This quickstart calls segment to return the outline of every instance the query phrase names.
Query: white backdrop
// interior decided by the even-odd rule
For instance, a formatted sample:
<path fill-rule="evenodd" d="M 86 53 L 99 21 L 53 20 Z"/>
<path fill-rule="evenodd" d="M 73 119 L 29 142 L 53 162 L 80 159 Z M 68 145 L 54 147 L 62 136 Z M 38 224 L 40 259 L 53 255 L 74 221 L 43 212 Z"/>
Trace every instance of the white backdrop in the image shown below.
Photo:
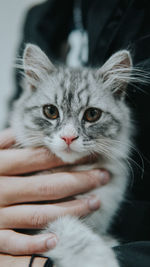
<path fill-rule="evenodd" d="M 15 57 L 15 53 L 19 42 L 21 37 L 21 31 L 25 15 L 27 10 L 33 5 L 40 2 L 42 2 L 45 0 L 0 0 L 0 129 L 3 129 L 7 116 L 7 103 L 10 96 L 13 92 L 14 88 L 14 84 L 12 72 L 13 61 Z"/>

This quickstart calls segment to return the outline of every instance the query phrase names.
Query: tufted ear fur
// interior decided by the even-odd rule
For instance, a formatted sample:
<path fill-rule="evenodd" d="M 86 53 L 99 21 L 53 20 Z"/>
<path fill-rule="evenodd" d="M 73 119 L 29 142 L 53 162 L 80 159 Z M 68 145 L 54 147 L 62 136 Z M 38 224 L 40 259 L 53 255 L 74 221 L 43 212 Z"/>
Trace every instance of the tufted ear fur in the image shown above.
<path fill-rule="evenodd" d="M 124 96 L 126 87 L 130 81 L 131 74 L 132 70 L 132 61 L 131 57 L 130 52 L 126 50 L 122 50 L 112 55 L 101 68 L 97 71 L 98 75 L 102 78 L 104 85 L 106 88 L 110 88 L 114 94 L 116 96 L 120 97 Z"/>
<path fill-rule="evenodd" d="M 35 88 L 39 81 L 41 81 L 47 77 L 47 75 L 48 75 L 54 71 L 55 71 L 55 67 L 51 62 L 46 55 L 38 46 L 31 44 L 27 44 L 23 55 L 23 68 L 25 72 L 25 75 L 28 81 L 32 88 Z"/>

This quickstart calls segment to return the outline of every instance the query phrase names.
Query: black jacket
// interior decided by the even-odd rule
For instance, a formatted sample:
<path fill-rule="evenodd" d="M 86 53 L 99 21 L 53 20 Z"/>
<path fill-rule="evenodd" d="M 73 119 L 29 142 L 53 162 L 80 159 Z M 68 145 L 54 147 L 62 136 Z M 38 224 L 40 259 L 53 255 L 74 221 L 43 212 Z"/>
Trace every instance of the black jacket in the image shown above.
<path fill-rule="evenodd" d="M 133 111 L 138 133 L 135 142 L 138 152 L 133 151 L 132 159 L 136 162 L 135 164 L 131 161 L 132 166 L 134 170 L 134 178 L 131 176 L 131 183 L 128 189 L 128 199 L 123 205 L 112 229 L 126 244 L 115 248 L 117 254 L 120 259 L 121 266 L 128 267 L 146 267 L 150 266 L 150 139 L 150 120 L 149 116 L 150 112 L 150 85 L 142 86 L 142 90 L 136 90 L 132 87 L 127 88 L 129 96 L 127 100 Z M 121 49 L 129 49 L 133 56 L 134 65 L 138 65 L 150 72 L 150 0 L 89 0 L 81 0 L 82 21 L 83 27 L 87 30 L 89 39 L 89 59 L 88 64 L 92 66 L 102 65 L 110 55 Z M 60 60 L 60 48 L 62 43 L 66 42 L 69 33 L 75 27 L 73 17 L 74 0 L 50 0 L 34 7 L 28 12 L 24 27 L 23 38 L 19 51 L 21 55 L 25 43 L 30 42 L 38 45 L 54 60 Z M 17 72 L 16 79 L 17 86 L 15 98 L 19 96 L 21 92 L 19 85 L 20 76 Z M 142 172 L 141 168 L 144 168 L 144 175 L 142 178 Z"/>

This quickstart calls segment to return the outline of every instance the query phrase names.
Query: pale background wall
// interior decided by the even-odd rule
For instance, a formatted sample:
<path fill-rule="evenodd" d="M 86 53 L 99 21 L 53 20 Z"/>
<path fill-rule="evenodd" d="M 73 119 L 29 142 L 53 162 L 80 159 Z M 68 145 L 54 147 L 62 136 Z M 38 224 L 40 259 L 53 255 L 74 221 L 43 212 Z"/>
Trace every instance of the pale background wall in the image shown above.
<path fill-rule="evenodd" d="M 12 70 L 13 59 L 15 58 L 15 53 L 19 42 L 21 37 L 21 30 L 25 15 L 27 10 L 33 5 L 40 2 L 44 2 L 44 0 L 0 0 L 0 129 L 3 129 L 7 116 L 7 103 L 9 98 L 12 93 L 14 88 L 13 83 L 14 83 L 13 79 Z"/>

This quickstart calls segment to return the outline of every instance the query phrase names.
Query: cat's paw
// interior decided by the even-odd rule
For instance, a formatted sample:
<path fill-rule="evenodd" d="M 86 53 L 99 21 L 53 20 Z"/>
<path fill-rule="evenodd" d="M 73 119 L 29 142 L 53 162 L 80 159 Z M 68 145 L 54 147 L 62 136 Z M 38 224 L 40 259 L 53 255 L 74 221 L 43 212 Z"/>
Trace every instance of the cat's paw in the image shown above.
<path fill-rule="evenodd" d="M 52 232 L 56 234 L 58 238 L 58 243 L 56 247 L 50 251 L 46 252 L 44 255 L 51 257 L 54 261 L 57 267 L 71 267 L 69 266 L 76 267 L 119 267 L 118 263 L 112 250 L 105 242 L 103 239 L 93 232 L 83 223 L 77 219 L 72 217 L 67 216 L 57 220 L 49 225 L 46 231 L 47 232 Z"/>

